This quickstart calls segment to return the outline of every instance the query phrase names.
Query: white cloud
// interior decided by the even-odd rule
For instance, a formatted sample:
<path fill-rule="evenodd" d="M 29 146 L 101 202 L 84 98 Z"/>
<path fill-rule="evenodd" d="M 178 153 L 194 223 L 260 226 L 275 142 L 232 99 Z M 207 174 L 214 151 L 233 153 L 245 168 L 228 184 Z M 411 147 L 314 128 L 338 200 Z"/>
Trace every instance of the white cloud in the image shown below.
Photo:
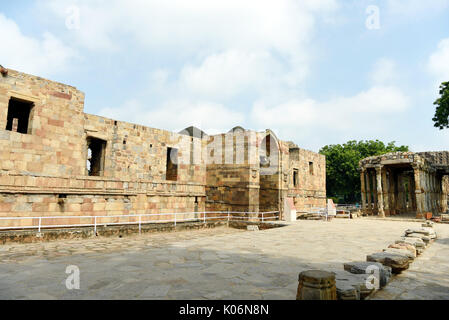
<path fill-rule="evenodd" d="M 0 36 L 1 42 L 0 59 L 0 63 L 6 67 L 29 73 L 37 74 L 42 76 L 46 76 L 64 71 L 68 66 L 70 60 L 76 56 L 75 52 L 70 48 L 64 45 L 62 42 L 49 32 L 43 34 L 42 39 L 38 39 L 24 35 L 16 23 L 12 20 L 7 18 L 0 12 Z"/>
<path fill-rule="evenodd" d="M 185 91 L 191 91 L 192 97 L 222 98 L 231 96 L 249 88 L 264 91 L 268 82 L 273 89 L 273 83 L 282 84 L 292 87 L 300 85 L 307 74 L 312 57 L 311 50 L 311 43 L 317 19 L 337 10 L 337 0 L 312 0 L 302 1 L 288 0 L 274 1 L 268 0 L 248 1 L 232 0 L 220 1 L 198 0 L 172 0 L 162 1 L 150 0 L 108 1 L 107 7 L 102 1 L 82 0 L 43 1 L 40 5 L 49 8 L 62 23 L 67 17 L 67 7 L 78 6 L 80 14 L 80 28 L 76 30 L 59 29 L 63 34 L 80 46 L 93 50 L 107 50 L 118 51 L 125 56 L 131 47 L 133 51 L 148 52 L 149 56 L 158 55 L 176 62 L 177 69 L 173 73 L 178 75 L 177 83 L 166 83 L 166 85 Z"/>
<path fill-rule="evenodd" d="M 296 137 L 317 136 L 326 132 L 332 134 L 333 138 L 350 134 L 354 136 L 362 137 L 369 133 L 380 133 L 385 126 L 383 121 L 392 116 L 396 116 L 407 109 L 410 104 L 409 100 L 398 88 L 385 86 L 374 87 L 350 97 L 337 97 L 324 102 L 319 102 L 312 99 L 291 100 L 273 107 L 267 106 L 261 102 L 257 103 L 253 106 L 251 119 L 257 128 L 271 128 L 279 131 L 290 137 Z"/>
<path fill-rule="evenodd" d="M 144 105 L 140 102 L 136 100 L 128 100 L 122 107 L 114 108 L 104 108 L 100 110 L 99 115 L 114 119 L 118 119 L 157 128 L 163 128 L 167 130 L 179 131 L 192 125 L 202 129 L 209 134 L 213 134 L 227 131 L 237 124 L 243 124 L 245 117 L 242 113 L 228 109 L 220 104 L 208 102 L 196 102 L 184 100 L 173 100 L 166 102 L 159 106 L 152 108 Z"/>
<path fill-rule="evenodd" d="M 252 92 L 263 93 L 270 87 L 278 86 L 287 71 L 283 67 L 272 55 L 267 52 L 245 52 L 234 50 L 230 50 L 225 52 L 208 56 L 199 66 L 187 65 L 182 69 L 179 80 L 181 88 L 188 91 L 193 95 L 198 95 L 215 98 L 226 98 L 231 97 L 243 92 L 249 93 Z"/>
<path fill-rule="evenodd" d="M 449 38 L 447 38 L 442 40 L 438 43 L 437 50 L 433 53 L 431 55 L 428 62 L 428 67 L 431 74 L 435 77 L 438 84 L 444 81 L 449 81 Z"/>
<path fill-rule="evenodd" d="M 414 0 L 387 0 L 386 7 L 389 12 L 396 15 L 405 16 L 414 16 L 416 17 L 425 15 L 427 13 L 432 13 L 439 12 L 449 7 L 449 0 L 434 0 L 430 1 Z"/>
<path fill-rule="evenodd" d="M 248 1 L 232 0 L 220 1 L 198 0 L 168 0 L 163 2 L 155 0 L 130 0 L 126 1 L 114 0 L 108 1 L 106 6 L 103 1 L 81 0 L 43 1 L 41 5 L 46 6 L 61 18 L 66 19 L 68 7 L 77 6 L 80 10 L 80 29 L 76 33 L 81 43 L 93 49 L 97 45 L 101 49 L 124 39 L 133 39 L 137 41 L 136 45 L 145 45 L 161 49 L 161 47 L 194 48 L 207 44 L 207 49 L 240 48 L 273 48 L 284 52 L 296 47 L 298 43 L 310 38 L 310 33 L 315 21 L 314 13 L 328 12 L 337 10 L 337 0 L 302 1 L 284 0 L 274 2 L 269 0 Z"/>
<path fill-rule="evenodd" d="M 377 60 L 370 75 L 370 78 L 373 83 L 382 85 L 388 83 L 394 82 L 397 78 L 396 64 L 393 60 L 385 58 L 380 58 L 382 59 Z"/>

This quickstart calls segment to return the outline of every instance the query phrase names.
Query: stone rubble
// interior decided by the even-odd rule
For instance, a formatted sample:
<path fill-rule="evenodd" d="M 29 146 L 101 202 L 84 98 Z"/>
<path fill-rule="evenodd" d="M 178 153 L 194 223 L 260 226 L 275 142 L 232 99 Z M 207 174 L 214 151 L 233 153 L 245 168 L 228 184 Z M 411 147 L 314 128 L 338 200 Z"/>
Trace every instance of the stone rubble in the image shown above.
<path fill-rule="evenodd" d="M 392 268 L 392 273 L 399 273 L 404 270 L 408 269 L 410 263 L 414 260 L 406 256 L 395 253 L 383 252 L 377 252 L 367 256 L 367 261 L 378 262 L 383 264 Z"/>
<path fill-rule="evenodd" d="M 369 278 L 370 274 L 355 274 L 345 271 L 334 271 L 335 275 L 336 284 L 337 292 L 337 297 L 340 296 L 347 300 L 357 300 L 365 298 L 375 291 L 374 285 L 372 288 L 367 287 L 367 283 L 369 283 L 368 276 Z M 350 287 L 357 289 L 355 294 L 350 288 Z"/>
<path fill-rule="evenodd" d="M 390 279 L 392 275 L 392 271 L 391 267 L 382 265 L 383 264 L 375 262 L 359 261 L 354 262 L 349 262 L 344 264 L 344 270 L 353 274 L 367 274 L 368 268 L 375 266 L 380 270 L 379 274 L 380 278 L 379 280 L 379 284 L 381 288 L 387 284 Z"/>
<path fill-rule="evenodd" d="M 405 243 L 397 243 L 395 244 L 391 244 L 387 247 L 389 248 L 398 249 L 403 249 L 407 250 L 414 255 L 412 256 L 416 258 L 417 254 L 417 250 L 416 249 L 413 245 Z"/>
<path fill-rule="evenodd" d="M 383 249 L 383 252 L 391 253 L 396 254 L 403 255 L 410 259 L 412 259 L 414 260 L 416 256 L 411 252 L 408 250 L 404 249 L 390 248 L 386 248 L 388 249 Z"/>

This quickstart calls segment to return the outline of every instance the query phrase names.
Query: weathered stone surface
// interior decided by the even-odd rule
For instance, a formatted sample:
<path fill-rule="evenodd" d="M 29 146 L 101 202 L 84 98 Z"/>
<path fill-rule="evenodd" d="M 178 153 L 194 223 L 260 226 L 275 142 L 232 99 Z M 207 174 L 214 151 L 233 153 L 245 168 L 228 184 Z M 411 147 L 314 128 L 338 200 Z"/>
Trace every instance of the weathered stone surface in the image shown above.
<path fill-rule="evenodd" d="M 392 268 L 392 272 L 395 273 L 399 273 L 403 270 L 408 269 L 409 265 L 412 260 L 406 256 L 393 253 L 383 252 L 378 252 L 367 256 L 367 261 L 370 261 L 382 263 L 384 265 L 389 266 Z"/>
<path fill-rule="evenodd" d="M 388 247 L 388 248 L 401 249 L 407 250 L 414 255 L 412 256 L 415 257 L 417 256 L 417 252 L 415 246 L 412 245 L 407 243 L 397 243 L 395 244 L 390 244 Z"/>
<path fill-rule="evenodd" d="M 309 271 L 304 271 L 299 274 L 299 281 L 296 300 L 337 300 L 335 277 L 335 273 L 319 270 L 307 270 Z"/>
<path fill-rule="evenodd" d="M 403 255 L 407 257 L 412 260 L 415 259 L 415 255 L 408 250 L 404 249 L 390 248 L 386 248 L 388 249 L 383 249 L 384 252 L 396 254 Z"/>
<path fill-rule="evenodd" d="M 346 294 L 349 294 L 348 290 L 348 286 L 351 286 L 356 289 L 361 300 L 365 298 L 371 294 L 376 291 L 375 283 L 369 279 L 371 279 L 369 274 L 354 274 L 343 270 L 341 271 L 334 271 L 335 275 L 337 289 L 338 287 L 341 292 L 346 292 Z"/>
<path fill-rule="evenodd" d="M 413 245 L 416 249 L 420 248 L 424 249 L 425 248 L 425 244 L 423 240 L 420 238 L 406 237 L 402 237 L 394 242 L 397 244 L 400 243 L 405 243 Z"/>
<path fill-rule="evenodd" d="M 385 266 L 381 263 L 376 262 L 360 261 L 352 262 L 344 263 L 344 270 L 353 274 L 358 274 L 371 275 L 373 267 L 377 267 L 379 271 L 379 277 L 380 275 L 379 281 L 380 287 L 384 287 L 390 279 L 392 274 L 392 270 L 390 266 Z"/>
<path fill-rule="evenodd" d="M 407 237 L 414 238 L 418 238 L 422 239 L 425 243 L 427 245 L 432 240 L 430 236 L 427 236 L 423 234 L 419 233 L 411 233 L 404 235 Z"/>
<path fill-rule="evenodd" d="M 343 281 L 337 281 L 336 283 L 337 295 L 337 299 L 340 300 L 360 300 L 360 291 L 354 286 Z"/>
<path fill-rule="evenodd" d="M 406 235 L 411 234 L 421 234 L 429 237 L 433 239 L 436 238 L 436 234 L 433 228 L 425 227 L 420 227 L 422 228 L 417 228 L 407 229 L 405 232 Z"/>
<path fill-rule="evenodd" d="M 256 212 L 250 219 L 259 219 L 258 211 L 282 211 L 284 199 L 287 195 L 293 199 L 296 210 L 301 212 L 311 207 L 324 207 L 326 203 L 326 191 L 325 182 L 326 170 L 325 155 L 300 148 L 292 142 L 278 140 L 270 130 L 259 132 L 236 127 L 226 134 L 208 135 L 198 129 L 191 127 L 181 133 L 152 128 L 84 113 L 85 94 L 74 87 L 10 69 L 8 75 L 0 78 L 0 196 L 7 201 L 0 201 L 0 217 L 58 216 L 45 221 L 47 225 L 90 224 L 92 219 L 81 219 L 76 216 L 109 216 L 116 215 L 170 213 L 163 217 L 151 216 L 145 220 L 172 220 L 175 212 L 188 212 L 176 218 L 186 219 L 202 218 L 193 212 L 212 211 L 242 211 Z M 0 220 L 0 227 L 29 227 L 33 221 L 29 219 L 13 220 Z M 8 120 L 8 108 L 28 110 L 30 114 Z M 261 157 L 276 164 L 276 173 L 260 174 L 265 168 Z M 111 218 L 102 218 L 103 222 L 134 222 L 138 218 Z M 275 147 L 276 160 L 270 158 L 271 147 Z M 274 220 L 278 214 L 271 213 L 263 218 Z M 166 161 L 176 154 L 176 162 Z"/>
<path fill-rule="evenodd" d="M 425 227 L 433 228 L 434 226 L 434 222 L 430 221 L 427 221 L 420 226 Z"/>
<path fill-rule="evenodd" d="M 439 152 L 394 152 L 368 157 L 359 161 L 361 184 L 362 204 L 364 213 L 370 215 L 374 214 L 382 217 L 405 213 L 414 213 L 418 219 L 425 218 L 429 220 L 432 216 L 432 212 L 446 212 L 448 208 L 447 201 L 441 201 L 442 197 L 447 197 L 449 186 L 447 176 L 442 177 L 438 170 L 449 170 L 449 151 L 441 151 Z M 391 169 L 395 171 L 394 178 L 389 173 Z M 401 165 L 401 170 L 396 170 L 396 165 Z M 408 197 L 410 205 L 405 205 Z M 367 196 L 374 192 L 374 197 Z M 415 187 L 410 188 L 411 184 Z M 373 185 L 370 181 L 374 181 Z"/>

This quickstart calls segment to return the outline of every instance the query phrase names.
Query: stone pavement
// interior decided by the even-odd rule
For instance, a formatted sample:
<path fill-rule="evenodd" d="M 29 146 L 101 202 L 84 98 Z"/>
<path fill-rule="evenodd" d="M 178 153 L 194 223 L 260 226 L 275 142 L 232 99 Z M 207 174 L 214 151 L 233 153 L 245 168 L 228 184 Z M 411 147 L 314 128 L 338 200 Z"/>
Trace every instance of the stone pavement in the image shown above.
<path fill-rule="evenodd" d="M 394 277 L 385 288 L 374 294 L 370 299 L 375 300 L 412 300 L 449 300 L 449 278 L 448 274 L 449 266 L 449 227 L 445 224 L 435 224 L 435 228 L 438 238 L 411 264 L 409 269 Z"/>
<path fill-rule="evenodd" d="M 118 238 L 100 238 L 42 243 L 4 245 L 0 247 L 0 299 L 295 299 L 299 273 L 307 269 L 342 270 L 344 262 L 366 259 L 366 255 L 381 250 L 400 236 L 408 228 L 421 225 L 415 222 L 334 219 L 330 222 L 305 220 L 289 223 L 286 227 L 257 231 L 247 231 L 225 228 L 157 234 L 149 234 Z M 411 265 L 421 270 L 417 277 L 425 276 L 440 284 L 439 295 L 444 289 L 449 290 L 449 274 L 441 272 L 448 264 L 449 225 L 436 225 L 436 230 L 441 238 Z M 68 276 L 65 272 L 68 265 L 76 265 L 80 271 L 80 290 L 67 290 L 65 283 Z M 405 292 L 412 287 L 413 279 L 398 283 L 398 287 Z M 423 285 L 417 288 L 423 291 L 423 297 L 436 296 L 431 292 L 426 292 Z"/>

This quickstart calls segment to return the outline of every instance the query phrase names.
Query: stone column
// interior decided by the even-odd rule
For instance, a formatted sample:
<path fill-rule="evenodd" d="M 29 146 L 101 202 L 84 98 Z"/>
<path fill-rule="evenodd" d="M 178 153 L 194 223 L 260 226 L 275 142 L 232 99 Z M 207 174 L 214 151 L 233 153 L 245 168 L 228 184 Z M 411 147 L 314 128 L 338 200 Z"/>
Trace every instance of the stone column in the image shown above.
<path fill-rule="evenodd" d="M 389 182 L 387 176 L 387 169 L 384 167 L 382 171 L 382 180 L 383 190 L 384 208 L 385 216 L 389 216 L 390 214 L 389 195 L 389 187 L 390 189 Z"/>
<path fill-rule="evenodd" d="M 421 218 L 423 217 L 424 209 L 424 198 L 423 193 L 421 187 L 422 172 L 419 167 L 413 167 L 414 171 L 415 189 L 416 204 L 417 208 L 416 215 L 417 218 Z"/>
<path fill-rule="evenodd" d="M 416 203 L 415 192 L 414 179 L 412 175 L 410 175 L 408 176 L 409 186 L 409 203 L 410 207 L 409 211 L 411 212 L 415 212 L 416 210 Z"/>
<path fill-rule="evenodd" d="M 394 170 L 391 169 L 389 173 L 389 187 L 390 195 L 389 193 L 390 207 L 389 205 L 391 215 L 395 215 L 396 213 L 396 200 L 397 196 L 396 191 L 397 187 L 396 183 L 395 178 L 396 175 Z"/>
<path fill-rule="evenodd" d="M 429 197 L 428 180 L 428 175 L 427 171 L 423 171 L 423 181 L 422 188 L 424 191 L 423 195 L 424 197 L 424 208 L 423 206 L 424 212 L 426 212 L 430 211 L 429 201 Z"/>
<path fill-rule="evenodd" d="M 441 208 L 441 212 L 445 214 L 448 208 L 447 201 L 447 189 L 446 191 L 444 187 L 443 189 L 443 184 L 447 178 L 444 176 L 441 177 L 440 188 Z"/>
<path fill-rule="evenodd" d="M 403 213 L 404 211 L 404 183 L 402 174 L 400 174 L 398 173 L 396 178 L 397 182 L 397 194 L 396 209 L 397 213 Z"/>
<path fill-rule="evenodd" d="M 438 213 L 438 198 L 437 187 L 437 183 L 436 172 L 432 172 L 432 176 L 431 174 L 432 180 L 432 205 L 433 213 Z"/>
<path fill-rule="evenodd" d="M 377 188 L 377 184 L 376 171 L 374 170 L 372 171 L 371 172 L 371 176 L 373 183 L 372 193 L 373 195 L 373 216 L 374 214 L 377 215 L 378 213 L 378 199 Z"/>
<path fill-rule="evenodd" d="M 370 175 L 368 170 L 365 170 L 366 191 L 367 197 L 367 208 L 366 213 L 367 215 L 371 215 L 372 213 L 372 201 L 371 186 L 371 182 Z"/>
<path fill-rule="evenodd" d="M 365 169 L 363 168 L 362 167 L 360 175 L 361 183 L 361 194 L 362 210 L 366 215 L 367 213 L 366 194 L 365 181 Z"/>
<path fill-rule="evenodd" d="M 376 167 L 376 180 L 377 188 L 378 212 L 378 216 L 383 217 L 385 217 L 384 206 L 383 196 L 382 185 L 382 167 Z"/>

